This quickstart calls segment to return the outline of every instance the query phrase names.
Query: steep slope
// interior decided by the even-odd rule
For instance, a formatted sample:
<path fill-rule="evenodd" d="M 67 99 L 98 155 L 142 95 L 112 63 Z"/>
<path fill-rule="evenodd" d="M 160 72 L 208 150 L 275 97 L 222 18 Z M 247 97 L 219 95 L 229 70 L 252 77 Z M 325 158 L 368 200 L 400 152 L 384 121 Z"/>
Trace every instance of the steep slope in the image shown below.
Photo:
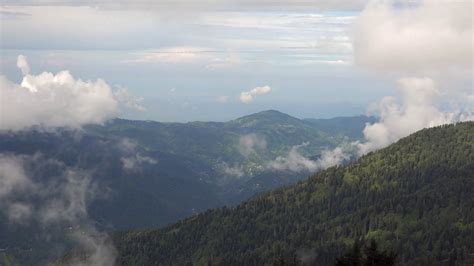
<path fill-rule="evenodd" d="M 223 208 L 205 212 L 187 219 L 161 230 L 132 232 L 117 234 L 115 241 L 120 254 L 118 264 L 127 265 L 240 265 L 255 265 L 270 264 L 275 257 L 297 258 L 307 264 L 330 265 L 355 238 L 373 238 L 399 253 L 399 261 L 413 265 L 431 265 L 451 263 L 464 264 L 473 263 L 474 243 L 474 162 L 474 121 L 422 130 L 384 149 L 367 155 L 344 167 L 334 167 L 318 173 L 295 185 L 268 193 L 233 208 Z"/>

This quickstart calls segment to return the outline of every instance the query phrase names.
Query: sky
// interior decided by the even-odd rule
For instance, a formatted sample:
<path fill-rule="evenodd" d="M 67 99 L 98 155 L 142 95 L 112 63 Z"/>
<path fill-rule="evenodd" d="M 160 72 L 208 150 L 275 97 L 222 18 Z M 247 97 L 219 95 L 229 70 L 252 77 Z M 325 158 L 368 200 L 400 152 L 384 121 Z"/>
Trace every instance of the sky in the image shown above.
<path fill-rule="evenodd" d="M 372 106 L 387 95 L 398 97 L 396 79 L 416 73 L 416 76 L 434 78 L 441 88 L 455 86 L 457 90 L 446 90 L 448 94 L 472 96 L 472 4 L 467 1 L 432 0 L 435 4 L 428 5 L 421 1 L 396 1 L 382 7 L 370 6 L 376 1 L 253 1 L 239 0 L 207 1 L 203 0 L 175 1 L 114 1 L 4 0 L 1 5 L 0 74 L 11 83 L 22 84 L 23 76 L 50 72 L 54 75 L 67 69 L 76 87 L 79 81 L 94 83 L 99 79 L 105 82 L 120 105 L 114 116 L 134 119 L 183 122 L 190 121 L 224 121 L 263 110 L 274 109 L 302 118 L 323 118 L 369 114 Z M 440 21 L 433 23 L 435 17 L 447 7 L 469 9 L 457 18 L 442 12 Z M 29 70 L 22 74 L 17 63 L 19 55 L 23 55 Z M 413 15 L 409 13 L 422 12 L 422 19 L 403 29 Z M 453 98 L 438 97 L 440 108 L 447 108 Z M 62 108 L 49 108 L 48 115 L 61 112 Z M 105 106 L 111 110 L 116 107 L 109 101 L 107 106 L 102 103 L 93 106 Z M 52 124 L 64 120 L 48 117 Z M 98 112 L 88 112 L 88 117 L 97 116 Z M 376 20 L 387 27 L 377 27 Z M 438 68 L 439 64 L 446 65 L 449 69 Z M 372 47 L 373 41 L 383 43 Z M 430 41 L 442 43 L 431 46 Z M 408 17 L 400 23 L 399 19 L 404 16 Z M 406 29 L 416 29 L 412 33 Z"/>

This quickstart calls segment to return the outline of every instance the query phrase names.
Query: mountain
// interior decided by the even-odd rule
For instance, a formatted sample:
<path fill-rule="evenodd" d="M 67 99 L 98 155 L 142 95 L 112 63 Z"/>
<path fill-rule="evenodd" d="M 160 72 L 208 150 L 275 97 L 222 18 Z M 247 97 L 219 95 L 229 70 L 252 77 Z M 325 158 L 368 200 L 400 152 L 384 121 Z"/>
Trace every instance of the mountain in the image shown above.
<path fill-rule="evenodd" d="M 34 196 L 27 193 L 13 194 L 9 199 L 0 197 L 0 207 L 5 211 L 0 213 L 0 255 L 13 260 L 2 252 L 4 248 L 24 265 L 37 264 L 61 253 L 69 247 L 64 236 L 70 234 L 71 226 L 66 223 L 54 226 L 54 233 L 41 227 L 41 223 L 29 222 L 11 223 L 8 209 L 19 208 L 17 216 L 30 209 L 16 203 L 27 203 L 39 211 L 45 206 L 57 204 L 48 193 L 55 191 L 57 196 L 67 196 L 71 192 L 69 186 L 82 188 L 70 181 L 68 175 L 72 172 L 84 177 L 80 182 L 87 182 L 83 209 L 94 226 L 101 230 L 110 231 L 128 229 L 161 227 L 181 219 L 212 208 L 239 203 L 263 191 L 294 183 L 310 173 L 311 169 L 286 170 L 270 169 L 267 164 L 279 156 L 285 157 L 296 145 L 300 154 L 309 158 L 317 158 L 324 149 L 331 149 L 343 142 L 354 140 L 341 135 L 333 136 L 331 126 L 325 128 L 277 111 L 266 111 L 225 122 L 162 123 L 158 122 L 115 119 L 103 125 L 87 125 L 82 130 L 62 129 L 47 131 L 37 127 L 26 131 L 0 133 L 0 162 L 10 162 L 12 158 L 21 164 L 24 172 L 35 185 Z M 63 200 L 65 206 L 82 195 Z M 72 227 L 81 228 L 83 223 Z M 57 191 L 65 187 L 68 191 Z"/>
<path fill-rule="evenodd" d="M 156 230 L 123 232 L 115 234 L 115 241 L 119 254 L 118 265 L 271 265 L 277 259 L 292 265 L 298 262 L 307 265 L 330 265 L 357 239 L 373 239 L 382 244 L 381 248 L 396 251 L 400 264 L 415 265 L 472 265 L 474 260 L 474 151 L 474 121 L 421 130 L 386 148 L 367 155 L 345 166 L 329 168 L 291 186 L 263 194 L 237 206 L 215 209 L 193 216 L 162 229 Z"/>
<path fill-rule="evenodd" d="M 377 122 L 377 117 L 372 117 L 364 116 L 360 116 L 348 117 L 337 117 L 329 119 L 316 119 L 312 118 L 308 119 L 304 119 L 305 122 L 309 122 L 328 133 L 338 135 L 346 136 L 352 138 L 363 138 L 363 130 L 366 123 L 370 123 L 369 124 Z"/>

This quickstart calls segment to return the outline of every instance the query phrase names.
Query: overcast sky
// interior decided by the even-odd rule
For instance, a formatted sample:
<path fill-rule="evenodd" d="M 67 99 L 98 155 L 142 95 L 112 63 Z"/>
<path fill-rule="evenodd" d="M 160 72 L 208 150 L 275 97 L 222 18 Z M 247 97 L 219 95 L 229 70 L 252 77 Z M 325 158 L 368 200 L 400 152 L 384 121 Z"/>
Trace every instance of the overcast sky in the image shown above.
<path fill-rule="evenodd" d="M 67 69 L 74 78 L 86 81 L 102 79 L 114 90 L 127 89 L 130 94 L 143 99 L 139 104 L 145 108 L 120 110 L 120 117 L 166 121 L 227 120 L 246 114 L 267 109 L 276 109 L 298 117 L 328 117 L 364 114 L 372 103 L 387 95 L 393 94 L 396 83 L 392 80 L 401 71 L 409 71 L 409 66 L 419 66 L 409 60 L 392 60 L 382 55 L 384 49 L 400 58 L 405 56 L 436 64 L 453 64 L 459 76 L 454 79 L 439 78 L 439 86 L 457 86 L 462 93 L 472 94 L 472 74 L 472 55 L 472 4 L 467 1 L 438 1 L 440 5 L 471 7 L 460 19 L 451 19 L 445 14 L 446 26 L 443 21 L 430 24 L 430 16 L 426 16 L 426 23 L 417 28 L 422 33 L 446 29 L 449 35 L 430 38 L 445 45 L 439 45 L 439 50 L 445 50 L 450 45 L 462 45 L 450 54 L 432 59 L 431 54 L 439 54 L 438 50 L 425 51 L 414 44 L 399 54 L 388 45 L 376 48 L 381 54 L 364 49 L 378 32 L 366 31 L 373 25 L 360 18 L 361 13 L 370 18 L 366 1 L 245 1 L 240 0 L 208 1 L 115 1 L 3 0 L 1 9 L 0 74 L 15 83 L 21 83 L 23 76 L 17 65 L 18 55 L 24 55 L 29 64 L 30 74 L 37 75 L 45 71 L 55 73 Z M 399 1 L 390 5 L 385 17 L 397 23 L 397 14 L 420 8 L 420 1 Z M 445 38 L 465 42 L 461 44 L 442 43 Z M 399 37 L 399 32 L 389 33 L 390 27 L 381 30 Z M 355 45 L 359 45 L 360 53 L 354 54 Z M 414 34 L 414 38 L 428 38 L 427 36 Z M 437 10 L 422 13 L 437 15 Z M 422 53 L 431 53 L 425 57 L 417 58 Z M 397 62 L 385 66 L 382 62 Z M 465 34 L 471 35 L 471 40 L 466 39 Z"/>

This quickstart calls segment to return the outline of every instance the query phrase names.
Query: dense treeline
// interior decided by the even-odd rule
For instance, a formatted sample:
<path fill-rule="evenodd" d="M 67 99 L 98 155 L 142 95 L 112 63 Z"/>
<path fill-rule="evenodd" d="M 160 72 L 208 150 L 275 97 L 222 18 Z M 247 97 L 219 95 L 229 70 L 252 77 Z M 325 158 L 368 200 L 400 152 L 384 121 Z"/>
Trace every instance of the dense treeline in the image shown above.
<path fill-rule="evenodd" d="M 398 254 L 397 260 L 402 264 L 421 265 L 461 265 L 474 262 L 474 121 L 457 124 L 422 130 L 384 149 L 367 155 L 344 167 L 334 167 L 318 173 L 295 185 L 262 195 L 233 208 L 224 208 L 208 211 L 179 222 L 162 230 L 129 232 L 117 234 L 115 240 L 120 256 L 117 263 L 125 265 L 271 265 L 283 260 L 289 265 L 331 265 L 353 245 L 354 239 L 375 239 L 383 250 L 392 250 Z"/>

